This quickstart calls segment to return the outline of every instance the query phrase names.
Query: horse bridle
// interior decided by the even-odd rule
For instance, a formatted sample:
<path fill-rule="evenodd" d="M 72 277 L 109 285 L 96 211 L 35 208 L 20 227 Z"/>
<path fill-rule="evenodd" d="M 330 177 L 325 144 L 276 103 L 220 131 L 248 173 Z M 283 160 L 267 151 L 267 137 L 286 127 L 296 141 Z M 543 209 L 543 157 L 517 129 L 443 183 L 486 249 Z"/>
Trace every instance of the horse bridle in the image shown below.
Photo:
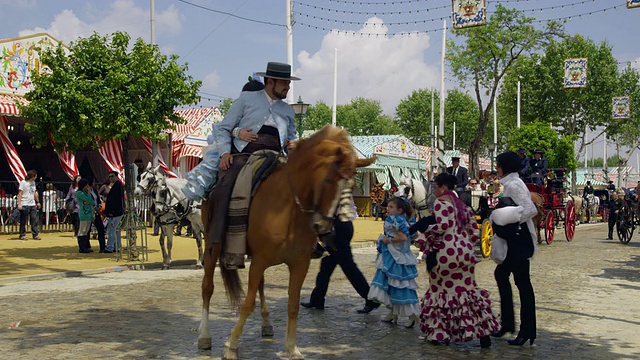
<path fill-rule="evenodd" d="M 163 211 L 159 211 L 156 205 L 156 216 L 160 217 L 164 215 L 171 214 L 175 216 L 175 221 L 172 220 L 168 221 L 161 221 L 166 224 L 170 224 L 180 220 L 186 216 L 191 212 L 192 205 L 190 203 L 192 202 L 186 196 L 181 199 L 175 196 L 170 192 L 168 187 L 165 183 L 162 189 L 156 180 L 157 196 L 153 199 L 156 204 L 162 205 Z M 177 208 L 181 203 L 185 209 L 184 213 L 181 216 L 178 212 Z M 177 199 L 175 205 L 172 205 L 172 199 Z M 159 197 L 165 200 L 160 202 L 157 198 Z M 164 192 L 167 195 L 163 195 Z M 183 203 L 186 199 L 186 203 Z"/>
<path fill-rule="evenodd" d="M 340 182 L 352 180 L 340 172 L 337 164 L 334 162 L 322 182 L 321 188 L 319 193 L 314 195 L 314 204 L 312 205 L 313 209 L 308 209 L 303 206 L 293 184 L 290 171 L 288 171 L 288 180 L 292 193 L 294 197 L 294 201 L 302 213 L 311 214 L 318 214 L 326 221 L 333 221 L 334 215 L 333 213 L 324 214 L 319 208 L 319 203 L 323 197 L 326 185 L 331 182 L 331 178 L 334 172 L 338 174 L 340 177 L 339 183 L 336 191 L 336 195 L 330 208 L 334 213 L 340 201 L 340 194 L 343 188 L 347 187 L 349 185 L 340 186 Z"/>
<path fill-rule="evenodd" d="M 158 180 L 156 175 L 155 173 L 150 171 L 146 171 L 146 173 L 148 173 L 152 175 L 153 176 L 153 180 L 150 180 L 148 185 L 147 188 L 142 187 L 139 183 L 135 186 L 138 188 L 142 189 L 143 193 L 152 192 L 154 191 L 151 189 L 157 188 L 157 184 Z"/>
<path fill-rule="evenodd" d="M 415 188 L 413 184 L 413 179 L 409 179 L 410 185 L 410 189 L 412 193 L 412 198 L 413 202 L 415 205 L 414 207 L 416 211 L 420 211 L 428 209 L 426 191 L 425 193 L 425 197 L 424 199 L 420 201 L 420 203 L 425 202 L 423 203 L 425 204 L 421 205 L 414 199 L 415 197 Z"/>

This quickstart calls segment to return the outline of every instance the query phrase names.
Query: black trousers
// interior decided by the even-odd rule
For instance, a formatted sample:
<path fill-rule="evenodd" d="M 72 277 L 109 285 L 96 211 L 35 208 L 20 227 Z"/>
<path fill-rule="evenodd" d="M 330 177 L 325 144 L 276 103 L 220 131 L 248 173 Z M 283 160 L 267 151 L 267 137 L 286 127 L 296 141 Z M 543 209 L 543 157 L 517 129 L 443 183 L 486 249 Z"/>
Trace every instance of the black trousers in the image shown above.
<path fill-rule="evenodd" d="M 97 238 L 99 243 L 99 247 L 101 251 L 105 251 L 105 231 L 104 224 L 102 220 L 102 218 L 99 213 L 96 212 L 95 215 L 94 225 L 96 228 L 98 234 Z"/>
<path fill-rule="evenodd" d="M 330 255 L 322 258 L 321 263 L 320 270 L 316 278 L 316 283 L 311 295 L 310 302 L 317 305 L 324 305 L 325 298 L 331 276 L 337 265 L 341 267 L 344 273 L 354 288 L 362 298 L 366 300 L 369 292 L 369 284 L 360 270 L 354 262 L 350 243 L 354 234 L 354 230 L 352 222 L 343 222 L 334 220 L 336 250 L 327 247 Z"/>
<path fill-rule="evenodd" d="M 496 267 L 494 274 L 500 294 L 501 304 L 501 325 L 506 331 L 511 331 L 515 330 L 515 324 L 512 288 L 509 279 L 511 273 L 513 273 L 515 283 L 519 291 L 521 308 L 520 311 L 520 330 L 517 336 L 528 338 L 536 338 L 535 294 L 530 279 L 530 260 L 508 261 L 508 259 L 504 262 Z"/>

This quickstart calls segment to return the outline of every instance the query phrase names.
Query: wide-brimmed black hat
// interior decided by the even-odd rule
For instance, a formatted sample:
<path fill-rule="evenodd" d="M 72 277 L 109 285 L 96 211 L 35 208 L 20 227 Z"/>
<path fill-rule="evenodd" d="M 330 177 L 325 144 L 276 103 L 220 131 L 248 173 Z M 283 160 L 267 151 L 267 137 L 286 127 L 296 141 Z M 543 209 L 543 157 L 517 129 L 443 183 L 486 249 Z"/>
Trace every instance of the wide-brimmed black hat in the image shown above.
<path fill-rule="evenodd" d="M 517 153 L 524 154 L 526 153 L 526 150 L 522 147 L 520 147 L 517 151 Z"/>
<path fill-rule="evenodd" d="M 534 154 L 542 154 L 545 153 L 541 150 L 536 150 L 535 149 Z"/>
<path fill-rule="evenodd" d="M 277 62 L 268 62 L 266 72 L 257 72 L 256 75 L 275 79 L 288 80 L 301 80 L 297 77 L 291 76 L 291 67 L 289 64 Z"/>
<path fill-rule="evenodd" d="M 458 160 L 459 161 L 460 160 L 460 156 L 453 156 L 451 157 L 452 161 L 454 160 Z"/>

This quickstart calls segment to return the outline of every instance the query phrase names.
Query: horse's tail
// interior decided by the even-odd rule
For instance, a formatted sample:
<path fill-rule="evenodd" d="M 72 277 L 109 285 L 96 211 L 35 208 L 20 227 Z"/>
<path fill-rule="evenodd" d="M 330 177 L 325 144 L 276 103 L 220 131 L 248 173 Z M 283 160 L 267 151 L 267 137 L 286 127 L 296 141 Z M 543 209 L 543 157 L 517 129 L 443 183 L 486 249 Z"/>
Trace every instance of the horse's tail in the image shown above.
<path fill-rule="evenodd" d="M 229 302 L 233 309 L 238 310 L 245 295 L 241 280 L 237 270 L 233 270 L 227 269 L 222 261 L 220 261 L 220 272 L 222 277 L 226 292 L 227 297 Z"/>

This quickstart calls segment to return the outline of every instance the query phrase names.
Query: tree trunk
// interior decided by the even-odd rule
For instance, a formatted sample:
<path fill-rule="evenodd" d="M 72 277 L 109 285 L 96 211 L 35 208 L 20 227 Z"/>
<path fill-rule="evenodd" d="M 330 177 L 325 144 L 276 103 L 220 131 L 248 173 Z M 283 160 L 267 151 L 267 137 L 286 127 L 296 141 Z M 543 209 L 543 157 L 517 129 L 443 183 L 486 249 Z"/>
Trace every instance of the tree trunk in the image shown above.
<path fill-rule="evenodd" d="M 488 112 L 483 109 L 480 109 L 480 114 L 479 119 L 478 130 L 475 136 L 471 142 L 469 148 L 469 176 L 473 178 L 477 177 L 479 172 L 479 162 L 478 157 L 480 148 L 488 122 Z M 492 106 L 492 100 L 489 101 L 488 107 Z"/>
<path fill-rule="evenodd" d="M 126 201 L 125 218 L 135 213 L 134 195 L 135 181 L 133 174 L 133 169 L 129 160 L 128 148 L 130 135 L 128 135 L 122 140 L 123 156 L 123 164 L 125 176 L 125 187 Z M 130 247 L 135 248 L 137 235 L 135 229 L 131 229 L 130 226 L 126 226 L 131 222 L 127 220 L 123 225 L 122 221 L 121 224 L 126 228 L 128 242 Z"/>

